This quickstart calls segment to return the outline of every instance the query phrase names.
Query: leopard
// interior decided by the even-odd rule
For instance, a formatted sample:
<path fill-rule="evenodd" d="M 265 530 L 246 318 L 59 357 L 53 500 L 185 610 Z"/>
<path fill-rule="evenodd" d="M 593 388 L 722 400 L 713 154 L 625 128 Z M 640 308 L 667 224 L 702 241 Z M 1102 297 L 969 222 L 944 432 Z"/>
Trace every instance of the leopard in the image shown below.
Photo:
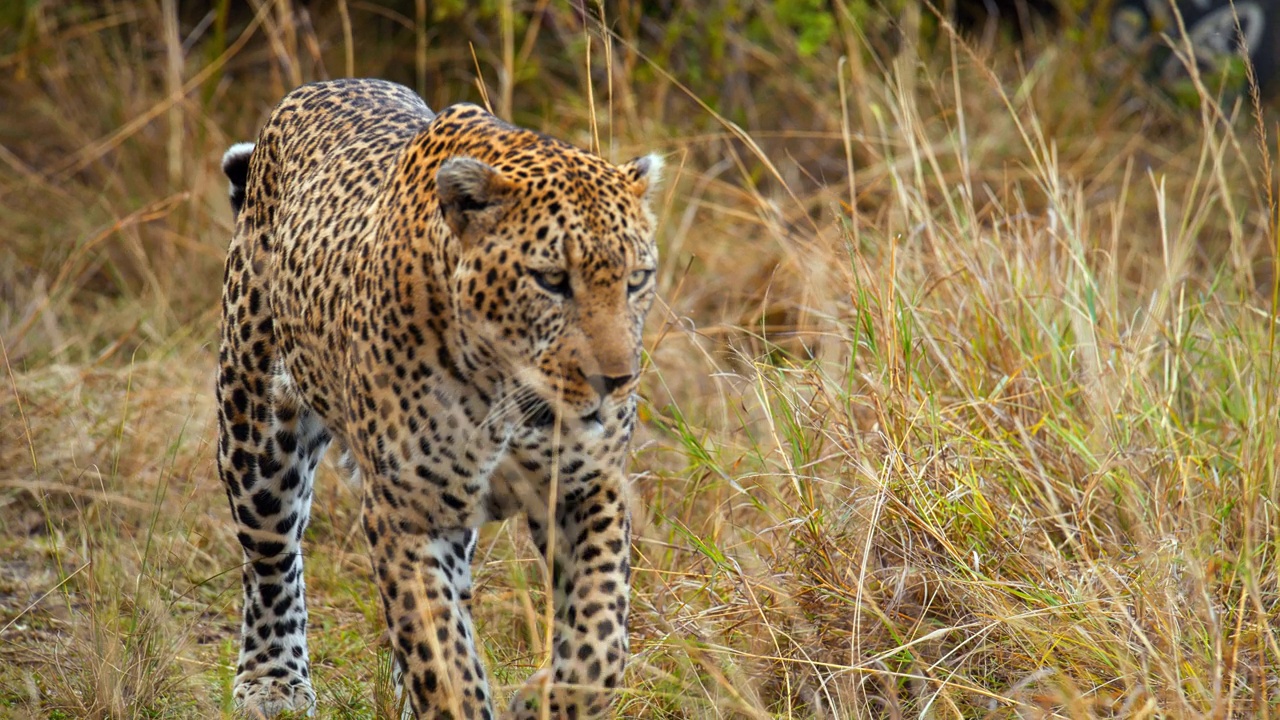
<path fill-rule="evenodd" d="M 222 158 L 235 222 L 224 271 L 216 384 L 218 467 L 242 552 L 243 618 L 232 700 L 240 716 L 265 717 L 317 708 L 308 657 L 303 545 L 319 462 L 330 444 L 338 445 L 360 496 L 360 525 L 366 540 L 406 718 L 598 718 L 615 714 L 629 652 L 632 514 L 627 466 L 636 425 L 643 328 L 656 294 L 655 194 L 663 158 L 654 152 L 620 164 L 547 135 L 509 124 L 477 105 L 461 102 L 436 113 L 410 88 L 377 78 L 308 83 L 283 96 L 252 143 L 235 143 Z M 472 569 L 481 525 L 523 515 L 553 593 L 551 659 L 515 690 L 499 717 L 478 646 L 472 615 Z"/>

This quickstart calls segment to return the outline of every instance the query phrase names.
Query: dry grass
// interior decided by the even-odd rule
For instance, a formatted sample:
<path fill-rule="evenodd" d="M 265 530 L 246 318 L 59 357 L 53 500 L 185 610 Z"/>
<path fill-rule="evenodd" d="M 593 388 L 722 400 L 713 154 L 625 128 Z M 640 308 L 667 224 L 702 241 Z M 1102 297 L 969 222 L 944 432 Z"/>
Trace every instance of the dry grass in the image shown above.
<path fill-rule="evenodd" d="M 974 49 L 909 2 L 894 23 L 882 10 L 783 12 L 802 3 L 677 3 L 661 22 L 622 2 L 605 21 L 553 3 L 346 3 L 301 17 L 284 1 L 195 9 L 159 2 L 44 3 L 0 15 L 0 524 L 0 717 L 206 717 L 229 714 L 241 562 L 212 465 L 212 344 L 229 213 L 216 161 L 228 143 L 249 137 L 274 100 L 299 81 L 351 73 L 389 77 L 417 87 L 433 106 L 485 97 L 499 113 L 623 160 L 652 148 L 671 156 L 663 202 L 663 300 L 651 322 L 644 430 L 635 449 L 637 532 L 633 660 L 621 712 L 628 717 L 858 718 L 865 717 L 1265 717 L 1280 708 L 1277 569 L 1278 445 L 1273 143 L 1246 102 L 1218 107 L 1201 81 L 1202 109 L 1178 108 L 1119 69 L 1099 39 L 1086 35 Z M 358 526 L 356 493 L 325 469 L 308 542 L 312 653 L 323 717 L 393 717 L 387 654 Z M 488 529 L 478 572 L 478 622 L 500 693 L 519 683 L 542 659 L 542 580 L 520 525 Z"/>

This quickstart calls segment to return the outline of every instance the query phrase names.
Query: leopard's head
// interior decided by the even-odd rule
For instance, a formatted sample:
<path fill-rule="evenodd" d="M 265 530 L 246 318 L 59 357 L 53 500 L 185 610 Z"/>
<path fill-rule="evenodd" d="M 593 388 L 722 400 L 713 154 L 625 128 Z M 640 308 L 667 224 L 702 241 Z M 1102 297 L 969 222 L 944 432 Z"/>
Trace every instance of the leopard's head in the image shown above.
<path fill-rule="evenodd" d="M 440 215 L 460 250 L 450 283 L 454 315 L 470 357 L 500 369 L 510 381 L 506 400 L 515 412 L 545 416 L 551 408 L 563 417 L 597 421 L 629 399 L 637 384 L 641 362 L 643 322 L 654 301 L 658 253 L 654 239 L 655 221 L 650 205 L 662 162 L 653 154 L 616 166 L 594 155 L 533 132 L 510 127 L 473 106 L 453 106 L 432 122 L 434 128 L 452 135 L 478 133 L 475 143 L 456 142 L 435 173 Z"/>

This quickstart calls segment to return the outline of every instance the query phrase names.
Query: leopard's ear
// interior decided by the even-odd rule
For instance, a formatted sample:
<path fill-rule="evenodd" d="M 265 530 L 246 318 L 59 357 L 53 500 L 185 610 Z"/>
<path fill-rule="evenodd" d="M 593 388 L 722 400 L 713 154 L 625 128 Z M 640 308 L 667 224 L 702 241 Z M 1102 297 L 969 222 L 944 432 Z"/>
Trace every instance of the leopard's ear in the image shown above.
<path fill-rule="evenodd" d="M 631 160 L 619 167 L 631 183 L 631 190 L 636 196 L 648 201 L 652 199 L 660 182 L 664 161 L 660 155 L 654 153 Z"/>
<path fill-rule="evenodd" d="M 467 157 L 454 157 L 444 162 L 436 173 L 436 186 L 440 209 L 444 219 L 456 236 L 465 241 L 482 235 L 495 225 L 513 198 L 514 184 L 494 168 L 478 160 Z"/>

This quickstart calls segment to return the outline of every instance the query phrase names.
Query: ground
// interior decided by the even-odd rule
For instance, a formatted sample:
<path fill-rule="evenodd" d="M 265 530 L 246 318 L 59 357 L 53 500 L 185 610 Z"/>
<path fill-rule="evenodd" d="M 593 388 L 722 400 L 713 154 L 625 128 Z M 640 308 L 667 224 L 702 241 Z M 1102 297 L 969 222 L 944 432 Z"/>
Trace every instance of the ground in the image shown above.
<path fill-rule="evenodd" d="M 650 319 L 633 479 L 637 510 L 631 663 L 620 713 L 632 717 L 1264 717 L 1280 704 L 1276 556 L 1278 384 L 1275 342 L 1274 108 L 1215 95 L 1213 78 L 1190 79 L 1175 93 L 1149 87 L 1088 27 L 1020 40 L 956 38 L 939 19 L 909 3 L 901 13 L 794 3 L 672 4 L 661 17 L 497 3 L 470 9 L 344 3 L 302 17 L 289 2 L 203 9 L 167 2 L 94 8 L 42 4 L 0 17 L 0 107 L 0 211 L 0 717 L 206 717 L 229 713 L 239 604 L 239 553 L 214 467 L 213 340 L 230 213 L 217 161 L 230 143 L 250 138 L 277 97 L 306 79 L 352 75 L 389 77 L 414 87 L 434 108 L 465 99 L 619 161 L 655 150 L 668 156 L 660 213 L 660 300 Z M 328 462 L 321 470 L 308 546 L 309 635 L 322 718 L 394 717 L 388 653 L 358 522 L 358 495 Z M 520 522 L 487 528 L 477 557 L 476 621 L 500 699 L 545 661 L 545 583 Z"/>

